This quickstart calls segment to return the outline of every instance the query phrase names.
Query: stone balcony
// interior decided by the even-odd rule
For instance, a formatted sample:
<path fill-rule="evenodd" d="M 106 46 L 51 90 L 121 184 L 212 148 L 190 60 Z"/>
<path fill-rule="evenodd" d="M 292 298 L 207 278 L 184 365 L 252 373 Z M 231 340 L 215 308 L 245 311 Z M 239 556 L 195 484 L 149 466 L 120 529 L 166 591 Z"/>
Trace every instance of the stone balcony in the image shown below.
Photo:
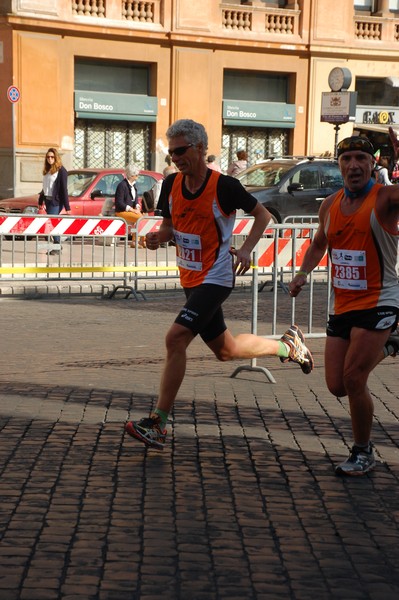
<path fill-rule="evenodd" d="M 43 19 L 47 21 L 68 23 L 71 28 L 77 23 L 83 27 L 98 26 L 154 31 L 164 36 L 170 34 L 180 36 L 200 35 L 203 42 L 208 36 L 214 42 L 222 43 L 234 40 L 246 43 L 269 43 L 310 44 L 308 25 L 303 23 L 304 17 L 300 8 L 302 3 L 296 0 L 290 0 L 285 8 L 277 8 L 257 0 L 249 0 L 244 4 L 230 0 L 203 0 L 201 6 L 188 0 L 3 0 L 0 3 L 0 14 L 25 19 Z M 399 19 L 388 10 L 389 4 L 383 4 L 385 9 L 374 15 L 356 14 L 341 26 L 347 30 L 338 39 L 345 38 L 347 46 L 358 48 L 364 47 L 369 49 L 372 44 L 379 48 L 391 49 L 399 42 Z M 339 23 L 333 24 L 337 31 Z M 353 24 L 348 30 L 348 23 Z"/>

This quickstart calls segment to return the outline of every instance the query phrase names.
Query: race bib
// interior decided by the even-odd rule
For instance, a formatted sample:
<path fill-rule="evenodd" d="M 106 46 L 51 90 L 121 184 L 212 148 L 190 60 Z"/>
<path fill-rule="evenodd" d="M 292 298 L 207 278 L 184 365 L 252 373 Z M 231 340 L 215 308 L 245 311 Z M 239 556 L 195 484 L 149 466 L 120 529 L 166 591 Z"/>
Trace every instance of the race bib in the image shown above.
<path fill-rule="evenodd" d="M 363 250 L 358 250 L 332 249 L 331 255 L 332 269 L 332 274 L 333 286 L 340 289 L 359 290 L 367 290 L 366 267 L 366 252 Z"/>
<path fill-rule="evenodd" d="M 174 232 L 177 255 L 176 261 L 178 266 L 188 270 L 197 271 L 202 271 L 202 255 L 201 238 L 199 235 L 183 233 L 176 231 Z"/>

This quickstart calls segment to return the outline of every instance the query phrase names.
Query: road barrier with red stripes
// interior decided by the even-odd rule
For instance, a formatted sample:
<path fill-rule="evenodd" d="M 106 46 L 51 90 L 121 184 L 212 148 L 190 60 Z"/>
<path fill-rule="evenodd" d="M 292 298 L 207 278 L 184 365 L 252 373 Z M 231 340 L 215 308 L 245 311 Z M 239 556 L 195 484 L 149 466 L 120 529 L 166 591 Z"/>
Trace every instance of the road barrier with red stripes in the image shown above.
<path fill-rule="evenodd" d="M 168 244 L 156 251 L 150 251 L 139 246 L 147 233 L 158 230 L 162 221 L 160 217 L 141 217 L 133 230 L 132 246 L 128 238 L 128 225 L 123 219 L 112 217 L 89 217 L 33 215 L 0 215 L 0 287 L 3 294 L 6 284 L 34 284 L 36 289 L 45 284 L 49 290 L 64 291 L 66 287 L 63 282 L 82 282 L 101 285 L 103 294 L 111 297 L 118 291 L 122 291 L 127 299 L 132 293 L 135 299 L 145 298 L 145 292 L 151 289 L 179 287 L 179 274 L 176 262 L 176 248 Z M 271 336 L 279 337 L 277 325 L 278 290 L 286 290 L 289 281 L 302 262 L 303 256 L 316 229 L 316 225 L 300 225 L 296 227 L 291 224 L 268 227 L 253 253 L 253 268 L 244 276 L 237 278 L 237 285 L 252 285 L 252 302 L 253 308 L 252 329 L 256 331 L 258 292 L 270 283 L 273 296 L 273 312 L 270 316 Z M 232 244 L 240 247 L 243 237 L 249 234 L 253 223 L 253 217 L 238 217 L 234 226 Z M 54 235 L 61 236 L 62 252 L 53 254 L 52 250 L 60 248 L 51 241 Z M 313 272 L 309 282 L 310 297 L 309 304 L 312 308 Z M 292 322 L 295 322 L 295 301 L 285 296 L 292 306 Z M 312 317 L 309 313 L 307 335 L 312 335 Z M 327 258 L 319 268 L 327 276 Z M 258 368 L 252 360 L 251 369 Z M 285 237 L 288 230 L 291 237 Z"/>
<path fill-rule="evenodd" d="M 4 294 L 4 286 L 23 284 L 25 290 L 33 283 L 37 289 L 45 283 L 48 291 L 68 291 L 61 283 L 67 281 L 71 289 L 71 282 L 84 282 L 91 285 L 100 284 L 103 294 L 112 297 L 117 290 L 122 290 L 127 299 L 131 294 L 137 299 L 144 298 L 146 290 L 178 286 L 179 279 L 175 247 L 168 244 L 156 251 L 150 251 L 140 245 L 147 233 L 158 230 L 162 221 L 160 217 L 141 217 L 135 225 L 131 246 L 128 238 L 129 226 L 123 219 L 112 217 L 89 217 L 33 215 L 0 215 L 0 292 Z M 280 290 L 287 291 L 288 283 L 300 266 L 317 228 L 316 224 L 286 224 L 268 226 L 253 253 L 252 269 L 245 276 L 237 278 L 237 286 L 241 282 L 251 284 L 252 315 L 251 328 L 253 333 L 257 333 L 257 317 L 260 292 L 270 284 L 270 291 L 273 295 L 273 309 L 268 324 L 271 328 L 268 337 L 280 338 L 282 332 L 278 331 L 277 317 L 279 304 L 282 300 Z M 301 296 L 308 295 L 307 324 L 302 319 L 301 326 L 307 337 L 324 337 L 324 331 L 313 331 L 314 281 L 322 278 L 330 289 L 329 258 L 325 255 L 317 268 L 310 274 L 308 284 Z M 234 226 L 232 245 L 240 246 L 243 238 L 249 234 L 253 221 L 253 217 L 238 217 Z M 250 365 L 238 367 L 232 376 L 242 370 L 262 371 L 271 382 L 275 380 L 266 368 L 258 367 L 254 358 Z M 290 305 L 292 324 L 296 321 L 295 299 L 282 295 Z M 61 236 L 62 249 L 52 241 L 52 236 Z"/>
<path fill-rule="evenodd" d="M 137 292 L 143 284 L 146 290 L 150 281 L 167 286 L 167 280 L 175 280 L 177 285 L 179 277 L 174 246 L 167 245 L 155 252 L 140 247 L 142 241 L 147 233 L 158 230 L 162 221 L 161 217 L 143 217 L 139 219 L 133 232 L 132 248 L 128 245 L 128 225 L 123 219 L 112 217 L 91 217 L 32 215 L 0 215 L 1 254 L 0 259 L 0 282 L 20 280 L 37 282 L 43 278 L 47 283 L 52 279 L 57 280 L 90 279 L 90 267 L 92 267 L 93 279 L 98 282 L 99 278 L 120 280 L 121 285 L 133 287 Z M 258 257 L 256 267 L 260 278 L 278 275 L 280 285 L 284 286 L 284 277 L 290 276 L 301 263 L 304 253 L 309 244 L 316 225 L 294 227 L 290 226 L 276 225 L 267 228 L 257 247 Z M 249 234 L 253 221 L 253 217 L 237 217 L 234 228 L 232 244 L 239 246 L 245 236 Z M 62 237 L 62 252 L 57 254 L 58 247 L 51 242 L 54 235 Z M 326 270 L 327 266 L 326 256 L 318 268 Z M 249 279 L 253 273 L 249 272 L 244 278 Z M 291 237 L 286 237 L 288 231 Z"/>

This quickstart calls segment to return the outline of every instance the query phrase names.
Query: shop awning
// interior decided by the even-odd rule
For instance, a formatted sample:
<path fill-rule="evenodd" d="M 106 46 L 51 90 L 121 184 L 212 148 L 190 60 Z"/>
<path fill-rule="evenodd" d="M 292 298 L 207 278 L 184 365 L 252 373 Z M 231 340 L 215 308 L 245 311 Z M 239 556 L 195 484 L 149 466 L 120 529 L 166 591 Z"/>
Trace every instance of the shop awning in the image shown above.
<path fill-rule="evenodd" d="M 353 129 L 356 130 L 362 130 L 374 132 L 378 132 L 388 134 L 388 130 L 390 125 L 386 124 L 387 125 L 379 124 L 354 124 Z"/>

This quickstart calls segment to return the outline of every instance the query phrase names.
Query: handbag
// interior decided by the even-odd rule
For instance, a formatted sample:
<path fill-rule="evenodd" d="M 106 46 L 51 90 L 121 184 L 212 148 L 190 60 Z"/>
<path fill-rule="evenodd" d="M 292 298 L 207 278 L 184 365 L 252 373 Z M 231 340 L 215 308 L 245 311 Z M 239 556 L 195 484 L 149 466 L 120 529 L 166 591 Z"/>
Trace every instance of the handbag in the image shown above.
<path fill-rule="evenodd" d="M 38 201 L 39 207 L 45 204 L 45 195 L 43 190 L 41 190 L 41 192 L 39 194 Z"/>

